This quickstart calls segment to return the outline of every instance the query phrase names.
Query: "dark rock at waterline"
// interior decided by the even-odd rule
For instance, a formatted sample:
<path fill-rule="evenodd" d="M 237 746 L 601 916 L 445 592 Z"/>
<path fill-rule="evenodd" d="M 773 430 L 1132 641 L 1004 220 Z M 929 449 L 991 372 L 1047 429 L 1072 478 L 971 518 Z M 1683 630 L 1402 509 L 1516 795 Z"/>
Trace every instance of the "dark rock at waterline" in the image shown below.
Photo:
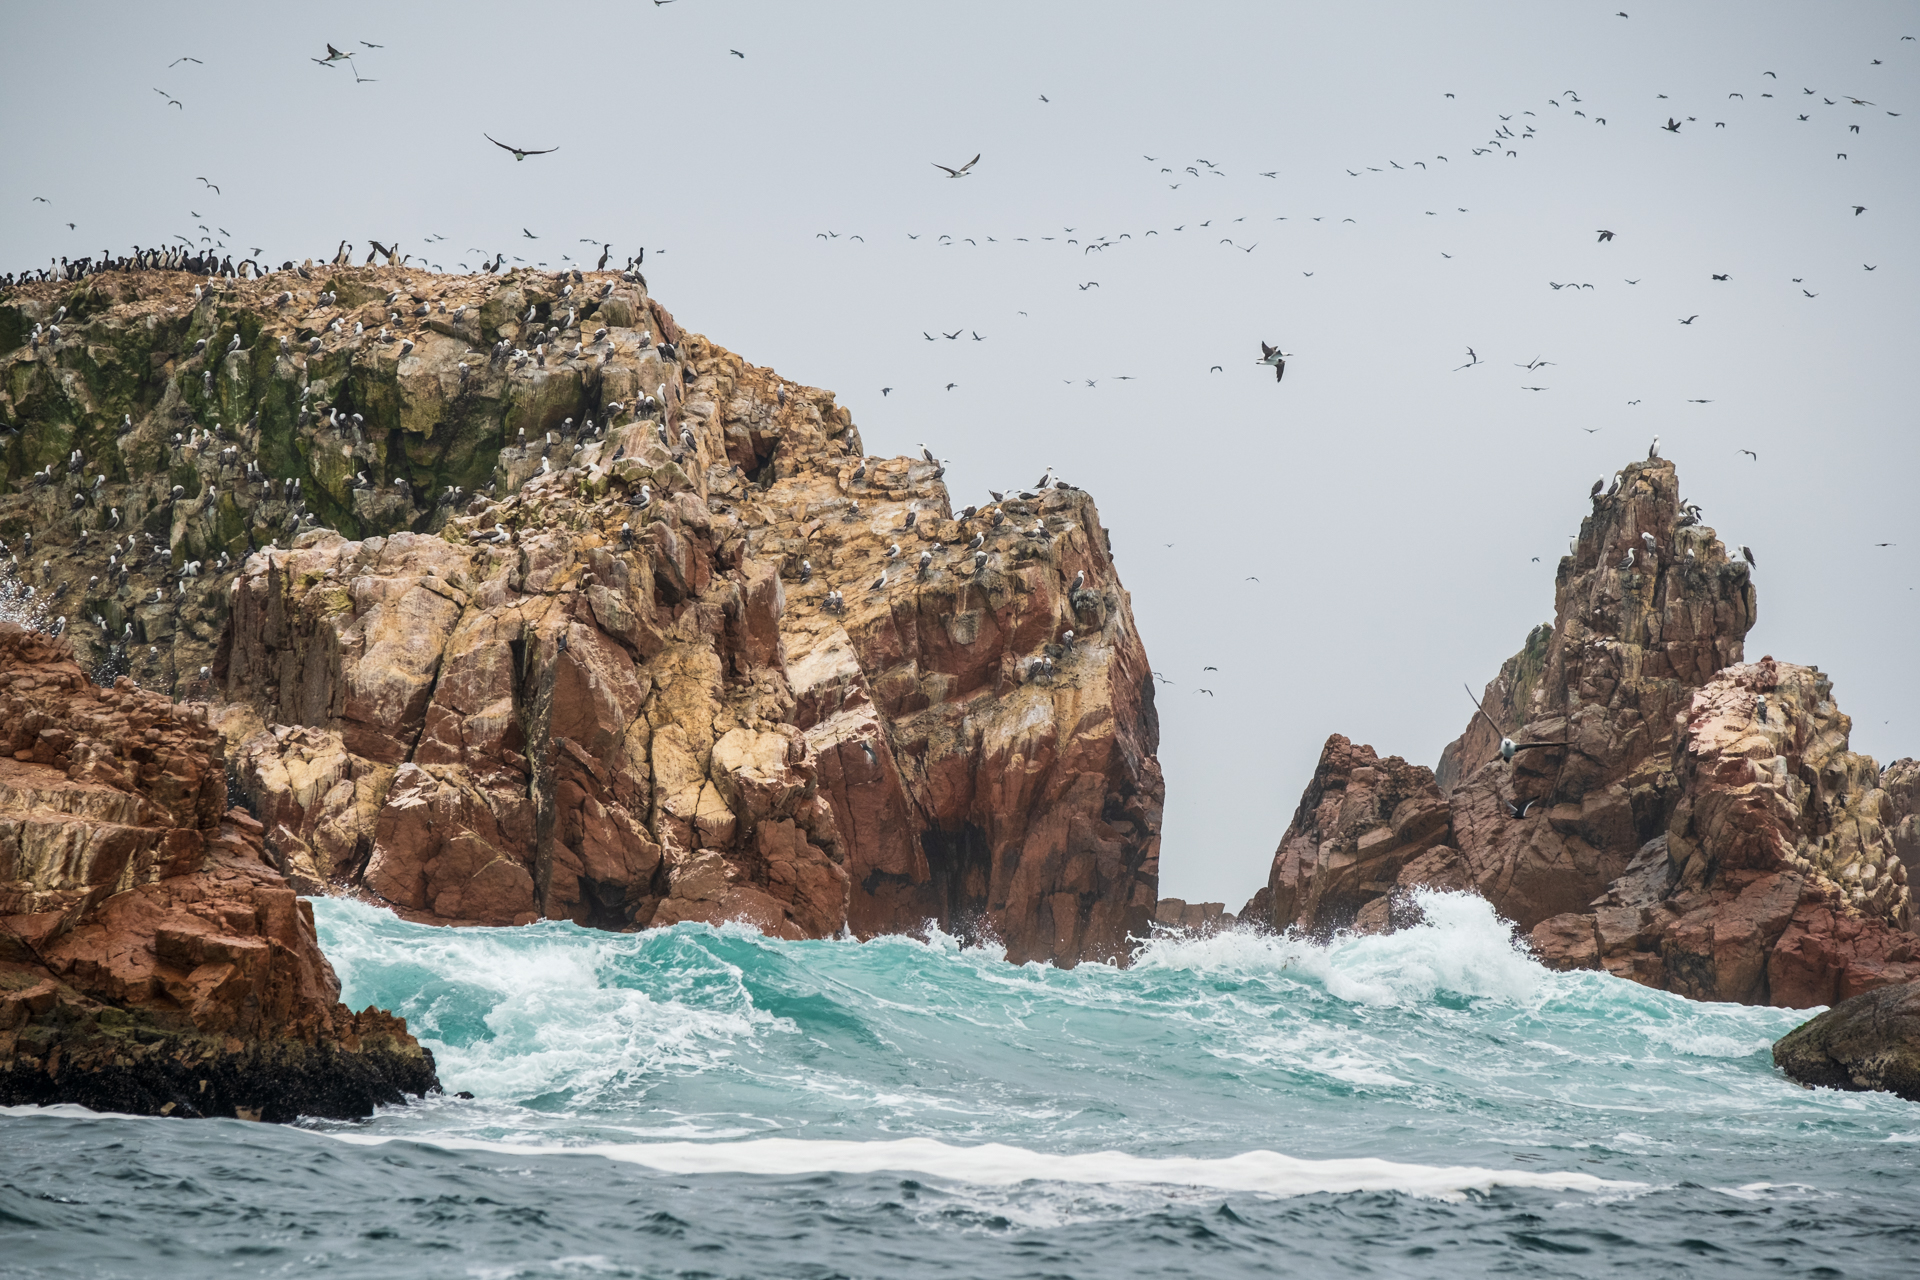
<path fill-rule="evenodd" d="M 1773 1045 L 1774 1062 L 1790 1077 L 1803 1084 L 1851 1090 L 1885 1090 L 1911 1101 L 1920 1101 L 1920 982 L 1876 988 L 1847 999 L 1790 1032 Z"/>
<path fill-rule="evenodd" d="M 110 688 L 93 685 L 75 662 L 70 643 L 0 619 L 0 1105 L 71 1103 L 124 1113 L 285 1120 L 305 1115 L 347 1118 L 438 1089 L 432 1056 L 408 1034 L 405 1021 L 375 1007 L 353 1012 L 339 1002 L 339 980 L 320 950 L 312 913 L 268 859 L 259 822 L 228 806 L 220 737 L 201 715 L 119 678 Z"/>

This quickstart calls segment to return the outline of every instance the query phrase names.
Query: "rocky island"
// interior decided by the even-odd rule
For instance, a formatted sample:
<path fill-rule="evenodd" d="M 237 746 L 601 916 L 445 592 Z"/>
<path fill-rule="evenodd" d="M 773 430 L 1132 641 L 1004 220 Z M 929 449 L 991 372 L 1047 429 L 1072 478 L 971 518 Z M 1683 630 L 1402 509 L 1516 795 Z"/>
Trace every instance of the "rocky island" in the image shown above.
<path fill-rule="evenodd" d="M 1653 458 L 1626 466 L 1604 494 L 1597 485 L 1575 547 L 1558 565 L 1553 623 L 1536 628 L 1489 685 L 1434 771 L 1331 736 L 1273 861 L 1268 883 L 1240 914 L 1278 930 L 1389 929 L 1412 908 L 1408 891 L 1423 886 L 1478 891 L 1555 967 L 1598 969 L 1697 999 L 1801 1007 L 1833 1003 L 1874 987 L 1920 979 L 1920 937 L 1911 931 L 1917 762 L 1903 759 L 1885 768 L 1847 748 L 1850 725 L 1818 668 L 1743 656 L 1757 606 L 1750 559 L 1732 555 L 1681 494 L 1673 463 Z M 1502 741 L 1546 744 L 1504 752 Z"/>
<path fill-rule="evenodd" d="M 1161 795 L 1152 677 L 1091 496 L 1060 481 L 956 511 L 933 459 L 867 457 L 847 409 L 678 327 L 636 270 L 467 276 L 313 263 L 258 279 L 128 269 L 15 287 L 0 308 L 7 610 L 101 687 L 156 689 L 248 813 L 194 820 L 241 843 L 284 894 L 355 893 L 422 922 L 504 925 L 554 918 L 614 930 L 735 919 L 788 939 L 938 929 L 1003 942 L 1011 960 L 1122 961 L 1156 911 Z M 28 859 L 3 867 L 11 919 L 46 916 Z"/>

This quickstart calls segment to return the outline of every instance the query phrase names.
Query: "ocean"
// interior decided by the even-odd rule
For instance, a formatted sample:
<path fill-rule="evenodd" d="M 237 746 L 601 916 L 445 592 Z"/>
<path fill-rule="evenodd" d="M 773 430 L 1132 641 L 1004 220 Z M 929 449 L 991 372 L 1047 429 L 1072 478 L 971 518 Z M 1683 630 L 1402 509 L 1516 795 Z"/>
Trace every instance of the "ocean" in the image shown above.
<path fill-rule="evenodd" d="M 1920 1272 L 1920 1107 L 1887 1095 L 1804 1090 L 1773 1070 L 1768 1047 L 1807 1012 L 1696 1003 L 1599 974 L 1544 971 L 1477 897 L 1429 894 L 1424 924 L 1393 935 L 1312 942 L 1235 933 L 1151 942 L 1131 968 L 1018 966 L 947 938 L 784 943 L 729 925 L 614 935 L 561 925 L 459 930 L 412 925 L 352 900 L 315 901 L 321 936 L 351 1004 L 392 1007 L 434 1051 L 448 1094 L 355 1123 L 260 1124 L 103 1116 L 64 1106 L 0 1111 L 0 1276 L 640 1277 L 1605 1276 L 1910 1276 Z"/>

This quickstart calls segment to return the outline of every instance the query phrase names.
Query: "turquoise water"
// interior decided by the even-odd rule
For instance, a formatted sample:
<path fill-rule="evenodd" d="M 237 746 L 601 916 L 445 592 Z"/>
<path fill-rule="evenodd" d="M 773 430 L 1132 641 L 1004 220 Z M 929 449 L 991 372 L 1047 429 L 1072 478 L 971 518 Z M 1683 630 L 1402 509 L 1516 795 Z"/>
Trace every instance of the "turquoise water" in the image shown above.
<path fill-rule="evenodd" d="M 1550 974 L 1525 957 L 1478 898 L 1431 895 L 1421 928 L 1323 945 L 1242 935 L 1150 943 L 1133 968 L 1009 966 L 995 951 L 904 939 L 787 943 L 728 926 L 613 935 L 558 925 L 459 931 L 407 924 L 353 901 L 316 901 L 322 937 L 352 1003 L 393 1007 L 435 1051 L 449 1096 L 352 1123 L 269 1126 L 102 1117 L 63 1108 L 0 1113 L 0 1275 L 654 1276 L 1611 1275 L 1913 1275 L 1920 1267 L 1912 1197 L 1920 1164 L 1920 1107 L 1888 1096 L 1801 1090 L 1773 1070 L 1767 1049 L 1805 1013 L 1696 1003 L 1595 974 Z"/>

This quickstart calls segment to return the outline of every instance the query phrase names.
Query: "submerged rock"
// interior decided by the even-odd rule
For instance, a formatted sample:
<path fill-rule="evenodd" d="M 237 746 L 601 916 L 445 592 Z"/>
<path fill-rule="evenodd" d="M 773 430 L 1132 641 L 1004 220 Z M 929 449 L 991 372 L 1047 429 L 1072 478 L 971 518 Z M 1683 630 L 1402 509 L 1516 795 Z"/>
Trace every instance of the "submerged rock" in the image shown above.
<path fill-rule="evenodd" d="M 409 1035 L 404 1021 L 376 1008 L 353 1014 L 338 1002 L 339 982 L 318 947 L 311 911 L 266 858 L 259 823 L 228 805 L 219 736 L 193 713 L 122 679 L 109 689 L 89 683 L 64 642 L 0 621 L 0 1104 L 68 1102 L 136 1114 L 241 1116 L 280 1122 L 304 1114 L 347 1118 L 438 1088 L 432 1056 Z"/>
<path fill-rule="evenodd" d="M 1775 1065 L 1801 1084 L 1851 1090 L 1883 1090 L 1920 1103 L 1920 982 L 1880 987 L 1849 998 L 1789 1032 L 1772 1046 Z"/>

